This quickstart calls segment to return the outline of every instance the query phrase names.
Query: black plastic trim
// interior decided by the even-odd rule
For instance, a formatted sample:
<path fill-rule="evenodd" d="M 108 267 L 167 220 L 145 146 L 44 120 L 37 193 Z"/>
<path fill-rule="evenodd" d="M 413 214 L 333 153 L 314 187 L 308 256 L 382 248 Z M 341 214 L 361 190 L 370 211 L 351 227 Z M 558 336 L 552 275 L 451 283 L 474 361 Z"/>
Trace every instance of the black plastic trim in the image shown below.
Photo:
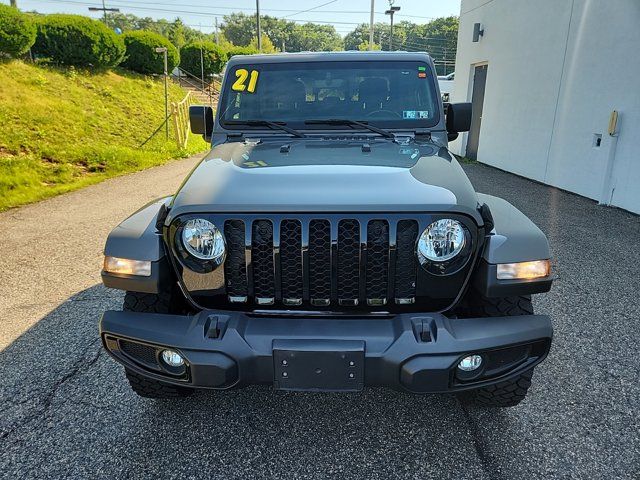
<path fill-rule="evenodd" d="M 552 329 L 549 317 L 540 315 L 459 319 L 452 319 L 437 313 L 401 314 L 388 318 L 370 318 L 364 317 L 344 319 L 337 317 L 313 318 L 258 317 L 230 311 L 205 311 L 193 316 L 185 316 L 116 311 L 106 311 L 100 321 L 100 333 L 105 346 L 115 358 L 130 368 L 126 358 L 110 351 L 111 338 L 122 338 L 180 351 L 190 366 L 190 386 L 221 389 L 251 385 L 274 383 L 274 341 L 287 341 L 288 350 L 304 349 L 313 351 L 315 341 L 319 352 L 326 340 L 365 342 L 364 385 L 384 386 L 419 393 L 431 393 L 457 391 L 491 384 L 522 372 L 522 368 L 531 368 L 542 361 L 550 348 Z M 536 349 L 536 355 L 496 378 L 482 379 L 466 384 L 455 383 L 454 370 L 460 358 L 468 354 L 527 344 L 543 344 L 542 350 Z M 211 314 L 217 317 L 219 334 L 215 339 L 207 335 Z M 168 377 L 141 370 L 143 375 L 169 382 L 185 384 Z M 430 336 L 416 335 L 416 328 L 427 324 Z"/>

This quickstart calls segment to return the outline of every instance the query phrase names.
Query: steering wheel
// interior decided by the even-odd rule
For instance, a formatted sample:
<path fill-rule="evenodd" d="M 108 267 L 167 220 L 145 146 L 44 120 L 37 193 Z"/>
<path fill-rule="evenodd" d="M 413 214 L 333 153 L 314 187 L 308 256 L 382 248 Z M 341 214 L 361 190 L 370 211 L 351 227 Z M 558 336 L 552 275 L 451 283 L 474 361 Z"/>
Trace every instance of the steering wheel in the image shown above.
<path fill-rule="evenodd" d="M 388 114 L 392 114 L 394 116 L 398 118 L 402 118 L 400 114 L 394 111 L 383 109 L 375 111 L 374 111 L 366 115 L 367 118 L 386 113 Z"/>

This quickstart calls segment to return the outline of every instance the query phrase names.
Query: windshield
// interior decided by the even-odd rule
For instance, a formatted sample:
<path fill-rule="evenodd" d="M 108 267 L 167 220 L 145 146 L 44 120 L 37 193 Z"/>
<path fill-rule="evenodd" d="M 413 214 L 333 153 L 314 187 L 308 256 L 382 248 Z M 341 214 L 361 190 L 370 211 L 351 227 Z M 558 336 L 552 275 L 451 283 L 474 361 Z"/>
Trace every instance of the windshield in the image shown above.
<path fill-rule="evenodd" d="M 439 118 L 439 107 L 431 70 L 426 63 L 413 61 L 361 61 L 355 62 L 335 62 L 275 63 L 236 65 L 228 71 L 221 104 L 220 120 L 223 127 L 230 129 L 247 129 L 243 121 L 261 121 L 280 122 L 297 129 L 346 128 L 335 123 L 331 126 L 324 125 L 317 120 L 355 120 L 386 128 L 422 128 L 437 125 Z M 305 120 L 314 120 L 313 124 L 305 124 Z"/>

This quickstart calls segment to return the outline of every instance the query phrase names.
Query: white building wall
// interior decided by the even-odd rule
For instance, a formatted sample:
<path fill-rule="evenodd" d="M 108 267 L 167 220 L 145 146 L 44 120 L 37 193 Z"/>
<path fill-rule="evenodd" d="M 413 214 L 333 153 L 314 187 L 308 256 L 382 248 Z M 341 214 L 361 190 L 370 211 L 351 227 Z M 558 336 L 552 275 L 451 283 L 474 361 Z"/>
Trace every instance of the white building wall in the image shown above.
<path fill-rule="evenodd" d="M 634 0 L 462 0 L 455 80 L 452 101 L 471 101 L 474 64 L 488 63 L 487 79 L 478 151 L 478 161 L 640 213 L 640 158 L 638 144 L 640 140 L 640 1 Z M 607 132 L 611 110 L 619 111 L 618 135 L 612 138 Z M 483 24 L 484 34 L 478 43 L 471 42 L 475 22 Z M 463 135 L 452 147 L 464 156 L 467 135 Z M 601 147 L 594 147 L 594 134 L 602 135 Z"/>

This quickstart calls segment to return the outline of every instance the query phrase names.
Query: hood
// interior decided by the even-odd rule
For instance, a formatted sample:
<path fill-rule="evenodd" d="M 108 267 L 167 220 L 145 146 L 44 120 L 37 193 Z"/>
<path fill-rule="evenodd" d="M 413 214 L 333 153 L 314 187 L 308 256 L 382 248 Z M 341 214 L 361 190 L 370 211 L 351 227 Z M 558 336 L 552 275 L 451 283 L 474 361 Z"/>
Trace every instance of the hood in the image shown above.
<path fill-rule="evenodd" d="M 460 166 L 447 150 L 432 143 L 419 143 L 412 140 L 402 144 L 383 139 L 363 137 L 359 139 L 349 138 L 299 139 L 281 138 L 281 140 L 232 142 L 215 146 L 185 180 L 173 200 L 170 213 L 171 219 L 184 213 L 201 212 L 349 212 L 456 211 L 469 214 L 479 219 L 477 210 L 478 202 L 474 189 Z"/>

